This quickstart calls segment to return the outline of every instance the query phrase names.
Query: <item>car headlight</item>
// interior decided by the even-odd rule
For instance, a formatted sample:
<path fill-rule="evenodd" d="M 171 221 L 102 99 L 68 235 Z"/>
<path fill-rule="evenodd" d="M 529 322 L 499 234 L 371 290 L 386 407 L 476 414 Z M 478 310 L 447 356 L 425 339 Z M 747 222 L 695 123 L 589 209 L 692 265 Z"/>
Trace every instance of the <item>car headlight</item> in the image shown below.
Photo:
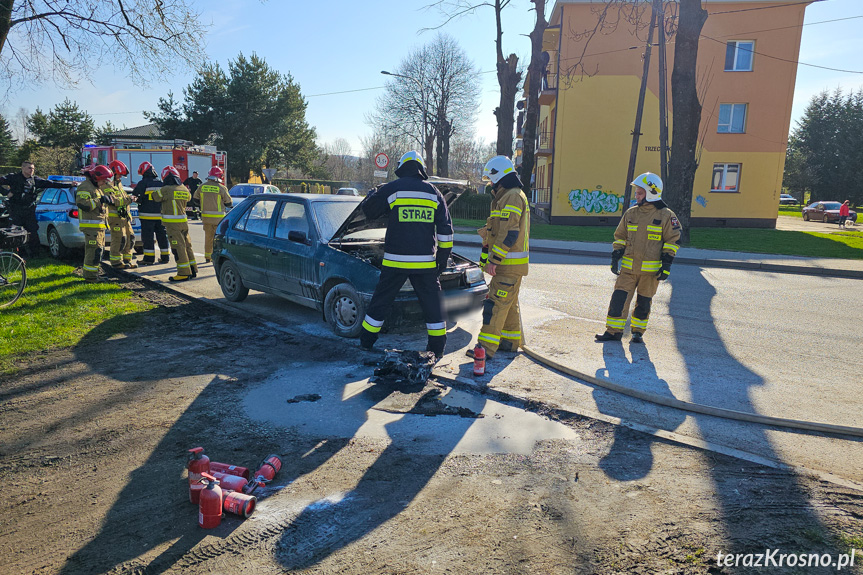
<path fill-rule="evenodd" d="M 466 280 L 468 284 L 473 284 L 484 280 L 484 276 L 483 272 L 480 268 L 476 267 L 471 267 L 466 270 Z"/>

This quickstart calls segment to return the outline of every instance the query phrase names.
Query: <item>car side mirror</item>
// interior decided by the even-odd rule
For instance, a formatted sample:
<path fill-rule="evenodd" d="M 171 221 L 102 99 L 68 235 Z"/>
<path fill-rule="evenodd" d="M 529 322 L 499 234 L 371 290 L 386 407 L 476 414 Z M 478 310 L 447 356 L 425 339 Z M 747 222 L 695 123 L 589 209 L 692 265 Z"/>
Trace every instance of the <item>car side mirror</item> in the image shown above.
<path fill-rule="evenodd" d="M 305 244 L 307 245 L 309 242 L 306 232 L 295 230 L 291 230 L 288 234 L 288 240 L 294 242 Z"/>

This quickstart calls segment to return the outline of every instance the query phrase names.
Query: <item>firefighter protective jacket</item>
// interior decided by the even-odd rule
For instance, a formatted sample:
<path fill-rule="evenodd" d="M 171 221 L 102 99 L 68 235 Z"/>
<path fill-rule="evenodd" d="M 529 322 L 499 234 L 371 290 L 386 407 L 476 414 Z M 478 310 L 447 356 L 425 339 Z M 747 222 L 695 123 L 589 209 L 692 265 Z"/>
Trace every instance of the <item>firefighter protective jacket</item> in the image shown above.
<path fill-rule="evenodd" d="M 218 223 L 225 213 L 224 206 L 232 206 L 232 200 L 226 187 L 215 180 L 208 179 L 203 184 L 194 191 L 193 198 L 200 201 L 201 215 L 204 223 L 210 223 L 214 224 Z"/>
<path fill-rule="evenodd" d="M 484 239 L 488 249 L 488 262 L 497 266 L 504 266 L 498 269 L 496 273 L 528 276 L 530 215 L 528 201 L 520 187 L 502 189 L 496 193 L 491 205 L 491 214 L 487 221 Z"/>
<path fill-rule="evenodd" d="M 680 224 L 674 212 L 666 206 L 658 209 L 654 203 L 647 202 L 629 208 L 621 219 L 615 232 L 613 246 L 614 250 L 625 249 L 620 268 L 636 273 L 657 273 L 662 267 L 661 258 L 663 254 L 676 255 L 680 233 Z"/>
<path fill-rule="evenodd" d="M 108 214 L 111 217 L 128 217 L 128 207 L 132 201 L 129 195 L 125 190 L 122 183 L 116 183 L 108 192 L 112 195 L 114 203 L 113 205 L 107 204 Z M 122 211 L 126 211 L 126 216 L 121 216 L 118 212 L 118 208 Z"/>
<path fill-rule="evenodd" d="M 153 198 L 153 193 L 161 189 L 165 185 L 160 179 L 146 176 L 136 184 L 132 194 L 137 199 L 138 209 L 138 217 L 142 220 L 161 220 L 161 202 Z"/>
<path fill-rule="evenodd" d="M 412 273 L 430 273 L 446 266 L 453 245 L 453 229 L 446 202 L 438 189 L 418 176 L 404 176 L 379 187 L 362 202 L 362 210 L 369 220 L 375 219 L 388 212 L 388 218 L 383 265 Z"/>
<path fill-rule="evenodd" d="M 11 196 L 9 200 L 10 207 L 28 207 L 36 204 L 37 190 L 56 186 L 54 182 L 34 176 L 27 178 L 21 172 L 8 174 L 0 178 L 0 185 L 9 186 Z"/>
<path fill-rule="evenodd" d="M 161 202 L 161 218 L 164 224 L 177 223 L 187 223 L 186 206 L 192 195 L 185 186 L 181 184 L 176 185 L 166 185 L 152 193 L 152 198 Z"/>
<path fill-rule="evenodd" d="M 76 204 L 80 210 L 79 217 L 79 227 L 82 231 L 87 230 L 103 230 L 107 228 L 106 219 L 107 210 L 100 200 L 110 188 L 106 181 L 105 188 L 99 189 L 88 178 L 79 184 L 76 191 Z"/>

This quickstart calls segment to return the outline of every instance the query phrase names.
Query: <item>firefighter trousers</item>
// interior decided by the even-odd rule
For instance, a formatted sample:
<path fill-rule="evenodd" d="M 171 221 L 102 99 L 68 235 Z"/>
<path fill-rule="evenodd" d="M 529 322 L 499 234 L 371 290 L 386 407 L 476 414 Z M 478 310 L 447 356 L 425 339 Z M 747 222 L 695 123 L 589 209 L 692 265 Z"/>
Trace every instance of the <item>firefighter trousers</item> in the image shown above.
<path fill-rule="evenodd" d="M 130 219 L 120 217 L 108 216 L 108 225 L 110 233 L 110 262 L 113 267 L 122 267 L 123 262 L 130 263 L 132 258 L 132 252 L 135 239 Z"/>
<path fill-rule="evenodd" d="M 182 276 L 191 276 L 193 271 L 196 271 L 196 263 L 193 249 L 188 231 L 188 225 L 185 221 L 175 223 L 165 223 L 164 225 L 167 232 L 171 249 L 175 251 L 175 255 L 177 268 L 177 275 Z"/>
<path fill-rule="evenodd" d="M 659 282 L 655 272 L 647 273 L 633 273 L 626 270 L 622 270 L 616 281 L 608 310 L 606 329 L 612 333 L 621 333 L 624 329 L 633 295 L 637 293 L 636 305 L 632 313 L 631 324 L 632 333 L 642 333 L 646 331 L 650 312 L 652 299 L 657 290 Z"/>
<path fill-rule="evenodd" d="M 483 325 L 478 337 L 479 344 L 485 349 L 487 358 L 492 358 L 499 348 L 503 351 L 516 351 L 522 342 L 522 330 L 518 298 L 522 276 L 518 275 L 507 275 L 499 273 L 492 277 L 487 298 L 483 303 Z"/>
<path fill-rule="evenodd" d="M 102 253 L 104 248 L 105 233 L 104 229 L 87 229 L 82 231 L 85 238 L 85 243 L 84 258 L 82 268 L 82 274 L 85 279 L 94 279 L 98 278 L 98 274 L 101 264 Z"/>
<path fill-rule="evenodd" d="M 161 220 L 157 220 L 141 219 L 141 236 L 143 248 L 143 261 L 147 263 L 155 263 L 155 244 L 157 240 L 162 258 L 169 257 L 170 251 L 166 230 Z"/>
<path fill-rule="evenodd" d="M 214 222 L 210 223 L 205 220 L 203 224 L 205 237 L 204 242 L 204 253 L 205 259 L 210 260 L 212 256 L 213 247 L 215 232 L 219 222 Z"/>
<path fill-rule="evenodd" d="M 383 266 L 380 277 L 363 322 L 363 329 L 360 336 L 361 345 L 368 348 L 373 347 L 394 300 L 405 282 L 409 280 L 419 301 L 425 319 L 428 336 L 427 351 L 432 351 L 438 360 L 443 356 L 446 342 L 446 326 L 441 299 L 441 287 L 436 272 L 411 273 Z"/>

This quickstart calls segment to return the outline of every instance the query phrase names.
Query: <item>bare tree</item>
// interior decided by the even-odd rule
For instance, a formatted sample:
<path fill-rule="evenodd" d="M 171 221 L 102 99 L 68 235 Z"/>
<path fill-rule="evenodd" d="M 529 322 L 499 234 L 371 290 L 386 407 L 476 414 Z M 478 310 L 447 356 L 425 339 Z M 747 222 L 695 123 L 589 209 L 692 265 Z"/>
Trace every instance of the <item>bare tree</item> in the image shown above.
<path fill-rule="evenodd" d="M 523 134 L 523 150 L 522 161 L 523 187 L 526 194 L 530 197 L 531 190 L 530 177 L 534 169 L 536 142 L 536 131 L 538 126 L 540 109 L 539 97 L 544 64 L 542 58 L 543 36 L 548 23 L 545 18 L 545 0 L 532 0 L 536 14 L 536 21 L 534 29 L 530 34 L 531 44 L 531 58 L 528 70 L 528 89 L 527 106 Z"/>
<path fill-rule="evenodd" d="M 0 5 L 0 76 L 7 85 L 6 97 L 15 86 L 32 85 L 50 77 L 58 86 L 74 86 L 86 73 L 104 62 L 111 62 L 115 69 L 126 70 L 133 80 L 142 82 L 150 76 L 173 70 L 178 63 L 195 66 L 203 61 L 203 42 L 201 38 L 205 29 L 198 10 L 194 9 L 192 0 L 57 0 L 1 0 Z"/>
<path fill-rule="evenodd" d="M 330 143 L 323 145 L 323 151 L 326 155 L 325 167 L 333 179 L 341 181 L 349 181 L 355 178 L 356 166 L 356 160 L 351 156 L 352 150 L 351 146 L 347 140 L 343 138 L 339 138 Z"/>
<path fill-rule="evenodd" d="M 394 135 L 376 130 L 372 135 L 360 139 L 362 150 L 361 158 L 357 168 L 357 180 L 365 183 L 368 189 L 382 182 L 382 178 L 376 178 L 372 173 L 377 169 L 374 164 L 374 158 L 379 153 L 385 153 L 390 159 L 388 169 L 388 180 L 393 177 L 396 163 L 399 157 L 405 152 L 411 149 L 413 142 L 411 137 L 402 135 Z"/>
<path fill-rule="evenodd" d="M 453 138 L 451 144 L 449 161 L 450 176 L 456 179 L 467 180 L 476 183 L 480 183 L 484 166 L 489 157 L 489 144 L 482 140 L 475 140 L 462 136 Z M 494 155 L 495 150 L 493 146 L 490 152 Z"/>

